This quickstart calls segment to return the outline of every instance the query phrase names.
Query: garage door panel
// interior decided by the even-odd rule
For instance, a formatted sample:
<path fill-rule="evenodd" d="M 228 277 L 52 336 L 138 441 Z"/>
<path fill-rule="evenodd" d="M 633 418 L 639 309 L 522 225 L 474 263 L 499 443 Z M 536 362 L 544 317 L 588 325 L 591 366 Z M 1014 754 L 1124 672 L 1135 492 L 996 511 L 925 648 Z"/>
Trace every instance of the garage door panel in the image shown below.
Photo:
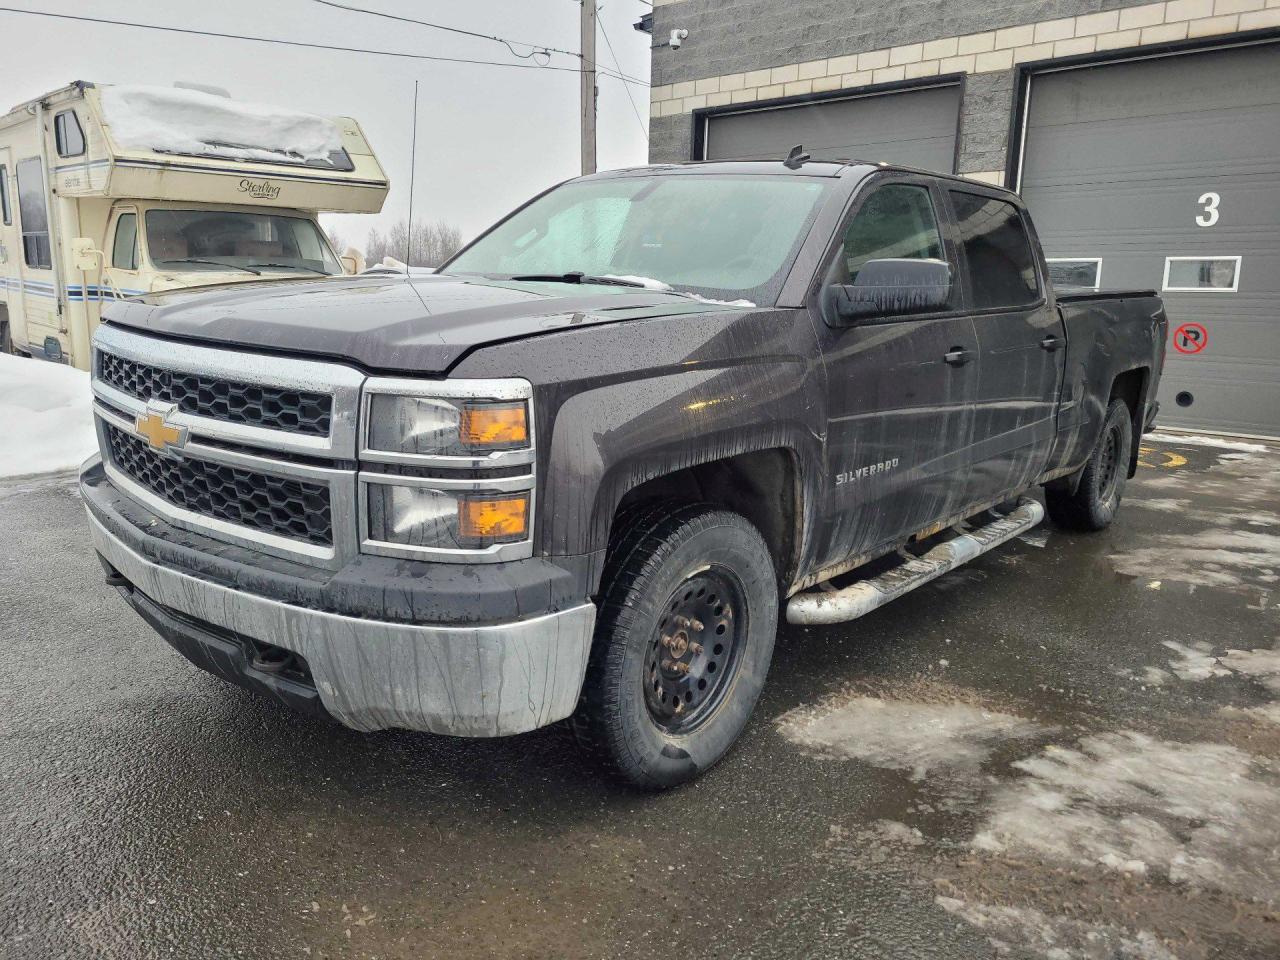
<path fill-rule="evenodd" d="M 1163 292 L 1172 330 L 1189 321 L 1204 325 L 1209 341 L 1200 353 L 1183 355 L 1171 343 L 1160 395 L 1162 423 L 1271 436 L 1280 434 L 1280 44 L 1201 52 L 1037 75 L 1031 81 L 1021 187 L 1049 258 L 1101 258 L 1101 286 L 1162 289 L 1166 257 L 1240 257 L 1238 291 Z"/>
<path fill-rule="evenodd" d="M 891 162 L 947 172 L 953 170 L 960 95 L 958 84 L 932 88 L 714 115 L 706 121 L 704 159 L 767 159 L 783 157 L 798 143 L 816 158 L 841 158 Z"/>

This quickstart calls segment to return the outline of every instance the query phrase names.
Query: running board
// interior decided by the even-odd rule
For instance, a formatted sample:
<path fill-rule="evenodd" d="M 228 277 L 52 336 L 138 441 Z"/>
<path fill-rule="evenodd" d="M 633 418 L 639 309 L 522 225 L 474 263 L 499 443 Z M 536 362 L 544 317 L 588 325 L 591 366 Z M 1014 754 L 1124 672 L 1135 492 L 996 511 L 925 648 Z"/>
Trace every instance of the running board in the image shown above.
<path fill-rule="evenodd" d="M 1033 499 L 1022 499 L 1012 512 L 936 546 L 920 557 L 905 555 L 903 563 L 875 577 L 860 581 L 842 589 L 819 589 L 794 595 L 787 604 L 786 617 L 789 623 L 806 625 L 831 624 L 856 619 L 913 590 L 1032 528 L 1044 518 L 1044 507 Z"/>

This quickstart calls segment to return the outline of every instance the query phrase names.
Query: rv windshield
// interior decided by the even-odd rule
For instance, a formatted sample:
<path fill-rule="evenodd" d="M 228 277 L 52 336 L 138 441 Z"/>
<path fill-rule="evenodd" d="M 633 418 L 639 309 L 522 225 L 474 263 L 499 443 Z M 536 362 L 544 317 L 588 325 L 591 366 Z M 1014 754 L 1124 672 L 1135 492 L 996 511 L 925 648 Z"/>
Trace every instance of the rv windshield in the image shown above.
<path fill-rule="evenodd" d="M 197 272 L 227 270 L 264 274 L 295 272 L 334 275 L 342 273 L 341 266 L 313 221 L 307 218 L 277 214 L 215 210 L 154 209 L 145 213 L 146 239 L 150 259 L 157 268 Z"/>
<path fill-rule="evenodd" d="M 441 269 L 445 273 L 474 273 L 501 279 L 582 274 L 582 282 L 613 276 L 653 287 L 657 283 L 710 298 L 732 300 L 742 297 L 760 305 L 774 302 L 830 182 L 819 178 L 784 175 L 697 175 L 632 176 L 570 182 L 537 199 L 486 234 Z"/>

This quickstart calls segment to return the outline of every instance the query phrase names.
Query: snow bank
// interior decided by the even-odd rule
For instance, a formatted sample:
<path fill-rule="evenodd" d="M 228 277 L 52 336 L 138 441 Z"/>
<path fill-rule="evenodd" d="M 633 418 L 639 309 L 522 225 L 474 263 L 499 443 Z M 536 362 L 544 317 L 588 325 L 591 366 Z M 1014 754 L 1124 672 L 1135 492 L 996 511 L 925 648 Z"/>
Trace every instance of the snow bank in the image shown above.
<path fill-rule="evenodd" d="M 97 448 L 91 412 L 91 395 L 88 374 L 64 365 L 0 354 L 0 456 L 0 478 L 74 469 Z"/>
<path fill-rule="evenodd" d="M 120 148 L 293 163 L 303 160 L 328 160 L 331 153 L 342 148 L 341 133 L 330 119 L 264 104 L 232 100 L 199 90 L 137 85 L 104 86 L 100 101 L 113 138 Z"/>
<path fill-rule="evenodd" d="M 1145 435 L 1144 439 L 1176 445 L 1203 446 L 1227 450 L 1250 453 L 1265 453 L 1269 448 L 1264 444 L 1239 441 L 1222 437 L 1175 433 L 1153 432 Z"/>

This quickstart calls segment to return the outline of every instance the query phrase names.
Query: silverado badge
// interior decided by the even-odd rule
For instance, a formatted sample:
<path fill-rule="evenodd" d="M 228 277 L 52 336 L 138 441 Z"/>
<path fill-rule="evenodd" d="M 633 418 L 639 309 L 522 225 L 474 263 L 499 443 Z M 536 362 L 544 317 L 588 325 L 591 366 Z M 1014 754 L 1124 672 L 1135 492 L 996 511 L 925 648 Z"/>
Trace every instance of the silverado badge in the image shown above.
<path fill-rule="evenodd" d="M 134 429 L 136 434 L 147 442 L 150 447 L 159 452 L 168 454 L 184 445 L 187 437 L 187 427 L 170 424 L 167 419 L 176 408 L 175 404 L 158 404 L 153 401 L 148 403 L 147 410 L 136 417 Z"/>

